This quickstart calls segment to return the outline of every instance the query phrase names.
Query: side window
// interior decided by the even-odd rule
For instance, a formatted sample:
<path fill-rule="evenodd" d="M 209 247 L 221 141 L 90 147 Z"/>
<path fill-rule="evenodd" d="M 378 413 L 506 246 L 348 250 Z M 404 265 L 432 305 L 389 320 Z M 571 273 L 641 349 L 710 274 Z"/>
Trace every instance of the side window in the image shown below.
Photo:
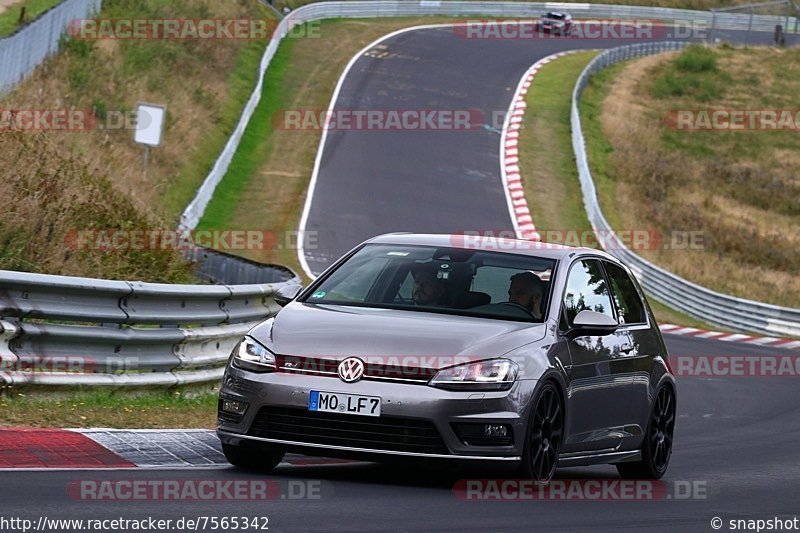
<path fill-rule="evenodd" d="M 572 265 L 568 276 L 566 289 L 563 303 L 569 325 L 572 325 L 575 317 L 581 310 L 589 310 L 604 314 L 613 318 L 612 305 L 608 289 L 599 261 L 595 260 L 581 260 Z"/>
<path fill-rule="evenodd" d="M 612 295 L 617 308 L 620 323 L 624 323 L 629 324 L 646 322 L 645 315 L 644 306 L 634 284 L 627 272 L 617 265 L 609 262 L 603 262 L 604 266 L 610 282 Z"/>

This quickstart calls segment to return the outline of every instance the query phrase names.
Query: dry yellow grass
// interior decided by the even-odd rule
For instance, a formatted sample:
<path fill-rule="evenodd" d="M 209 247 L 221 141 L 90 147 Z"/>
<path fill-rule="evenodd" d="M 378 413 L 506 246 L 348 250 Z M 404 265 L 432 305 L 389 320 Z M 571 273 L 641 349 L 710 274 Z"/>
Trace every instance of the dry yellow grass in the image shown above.
<path fill-rule="evenodd" d="M 241 106 L 255 84 L 255 69 L 264 47 L 264 42 L 228 39 L 204 40 L 100 40 L 68 40 L 60 53 L 44 62 L 33 74 L 0 101 L 0 110 L 80 110 L 96 118 L 99 128 L 91 124 L 76 131 L 4 132 L 0 157 L 0 189 L 9 207 L 0 222 L 0 268 L 97 277 L 140 278 L 155 281 L 189 281 L 192 277 L 177 253 L 139 253 L 135 250 L 75 253 L 64 245 L 72 232 L 86 230 L 146 230 L 174 228 L 177 217 L 205 176 L 241 112 Z M 181 2 L 112 0 L 104 4 L 100 18 L 250 18 L 267 16 L 269 12 L 256 2 L 210 2 L 199 0 Z M 133 142 L 132 115 L 138 101 L 165 104 L 167 112 L 161 147 L 151 149 L 147 172 L 142 171 L 142 146 Z"/>
<path fill-rule="evenodd" d="M 615 227 L 654 228 L 667 238 L 675 232 L 700 231 L 702 239 L 700 248 L 643 250 L 641 254 L 665 268 L 709 288 L 742 297 L 793 307 L 800 307 L 800 251 L 800 178 L 797 174 L 799 139 L 796 131 L 694 132 L 670 130 L 661 123 L 666 113 L 679 109 L 767 109 L 790 108 L 800 92 L 800 82 L 794 74 L 800 69 L 800 54 L 795 50 L 754 49 L 744 50 L 721 49 L 716 52 L 717 70 L 699 81 L 717 84 L 711 97 L 700 96 L 700 92 L 663 97 L 657 85 L 667 76 L 683 76 L 670 70 L 677 54 L 644 58 L 631 63 L 609 84 L 601 118 L 602 131 L 613 151 L 609 158 L 608 178 L 601 188 L 603 205 Z"/>

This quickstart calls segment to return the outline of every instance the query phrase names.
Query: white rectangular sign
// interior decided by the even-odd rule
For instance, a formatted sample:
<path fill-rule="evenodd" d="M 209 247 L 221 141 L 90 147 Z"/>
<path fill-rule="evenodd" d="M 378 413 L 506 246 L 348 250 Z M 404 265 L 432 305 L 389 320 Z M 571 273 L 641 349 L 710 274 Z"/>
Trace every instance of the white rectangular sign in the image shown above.
<path fill-rule="evenodd" d="M 138 103 L 137 108 L 135 138 L 135 142 L 151 146 L 160 146 L 161 140 L 165 111 L 165 106 L 143 103 Z"/>

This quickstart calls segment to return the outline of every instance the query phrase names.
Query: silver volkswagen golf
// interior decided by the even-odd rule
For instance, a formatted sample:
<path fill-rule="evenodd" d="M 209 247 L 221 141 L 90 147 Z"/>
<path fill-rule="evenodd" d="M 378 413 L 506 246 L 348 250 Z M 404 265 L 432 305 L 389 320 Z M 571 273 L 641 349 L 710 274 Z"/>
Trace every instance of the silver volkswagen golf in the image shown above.
<path fill-rule="evenodd" d="M 665 345 L 644 294 L 629 270 L 612 256 L 596 250 L 501 239 L 451 235 L 390 234 L 366 241 L 342 257 L 308 287 L 284 286 L 274 297 L 284 309 L 249 332 L 233 350 L 220 391 L 217 432 L 228 460 L 238 468 L 269 470 L 279 464 L 286 452 L 377 460 L 393 458 L 433 459 L 443 461 L 487 462 L 514 467 L 521 477 L 549 481 L 557 467 L 612 463 L 623 477 L 660 478 L 669 465 L 676 414 L 676 389 Z"/>

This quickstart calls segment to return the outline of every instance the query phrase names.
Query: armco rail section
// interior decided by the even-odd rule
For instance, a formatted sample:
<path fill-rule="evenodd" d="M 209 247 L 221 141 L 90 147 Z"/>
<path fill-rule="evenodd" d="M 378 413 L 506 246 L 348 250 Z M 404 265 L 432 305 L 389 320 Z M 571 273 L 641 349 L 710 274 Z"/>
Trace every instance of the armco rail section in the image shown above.
<path fill-rule="evenodd" d="M 32 72 L 46 57 L 58 51 L 60 39 L 71 21 L 89 17 L 100 9 L 103 0 L 64 0 L 33 21 L 9 36 L 0 39 L 0 95 L 6 92 Z"/>
<path fill-rule="evenodd" d="M 279 308 L 273 298 L 274 292 L 284 283 L 240 285 L 178 285 L 106 280 L 0 271 L 0 386 L 173 386 L 197 383 L 213 383 L 221 378 L 223 367 L 234 345 L 251 327 L 276 313 Z"/>
<path fill-rule="evenodd" d="M 671 307 L 716 325 L 737 330 L 753 331 L 773 335 L 800 336 L 800 309 L 786 308 L 734 297 L 714 292 L 668 272 L 635 254 L 616 237 L 601 210 L 586 154 L 579 110 L 579 101 L 583 90 L 592 74 L 610 65 L 636 57 L 682 48 L 687 43 L 659 42 L 625 46 L 604 51 L 589 63 L 579 78 L 573 92 L 571 115 L 572 139 L 587 215 L 594 230 L 600 234 L 609 236 L 610 244 L 609 251 L 627 263 L 635 272 L 646 290 L 656 298 Z"/>

